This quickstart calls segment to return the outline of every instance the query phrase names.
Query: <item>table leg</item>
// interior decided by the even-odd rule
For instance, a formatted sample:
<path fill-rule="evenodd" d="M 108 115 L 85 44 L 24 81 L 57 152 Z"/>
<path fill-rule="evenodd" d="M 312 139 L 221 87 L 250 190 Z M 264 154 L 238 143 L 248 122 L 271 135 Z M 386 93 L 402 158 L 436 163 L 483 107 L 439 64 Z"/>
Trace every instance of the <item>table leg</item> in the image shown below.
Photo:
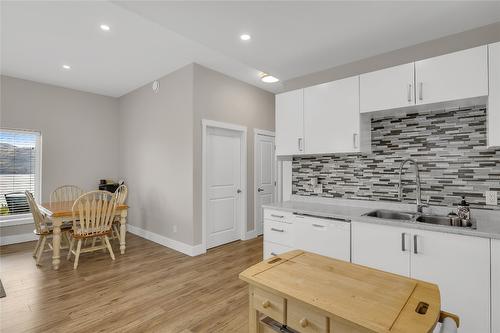
<path fill-rule="evenodd" d="M 61 232 L 61 228 L 62 222 L 63 222 L 61 218 L 54 218 L 53 221 L 53 237 L 52 242 L 53 242 L 52 246 L 53 248 L 52 265 L 54 270 L 58 270 L 59 269 L 60 259 L 60 254 Z"/>
<path fill-rule="evenodd" d="M 249 333 L 259 333 L 260 331 L 259 315 L 255 308 L 253 299 L 254 299 L 253 295 L 254 291 L 253 286 L 249 285 Z"/>
<path fill-rule="evenodd" d="M 121 211 L 120 216 L 120 250 L 121 254 L 124 254 L 125 253 L 126 245 L 125 236 L 126 238 L 126 224 L 127 210 L 125 209 Z"/>

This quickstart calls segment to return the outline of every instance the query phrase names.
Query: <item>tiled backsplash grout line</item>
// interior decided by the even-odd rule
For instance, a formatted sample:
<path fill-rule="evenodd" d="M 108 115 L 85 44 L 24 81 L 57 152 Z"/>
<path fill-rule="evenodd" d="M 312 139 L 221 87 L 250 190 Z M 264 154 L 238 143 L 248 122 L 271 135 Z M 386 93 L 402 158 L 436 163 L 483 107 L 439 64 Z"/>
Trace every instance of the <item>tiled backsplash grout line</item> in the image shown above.
<path fill-rule="evenodd" d="M 383 200 L 398 201 L 398 175 L 400 162 L 405 158 L 412 158 L 418 161 L 421 175 L 423 198 L 430 197 L 430 203 L 436 205 L 455 205 L 463 194 L 475 208 L 500 209 L 499 206 L 485 206 L 484 192 L 488 190 L 500 191 L 500 148 L 486 148 L 486 106 L 480 105 L 473 107 L 421 112 L 408 112 L 397 117 L 391 116 L 374 117 L 371 122 L 372 134 L 372 154 L 342 154 L 293 157 L 292 192 L 298 195 L 332 197 L 372 200 Z M 405 194 L 403 202 L 415 202 L 414 170 L 410 165 L 404 176 Z M 311 178 L 317 178 L 323 185 L 323 194 L 314 194 L 308 185 Z"/>

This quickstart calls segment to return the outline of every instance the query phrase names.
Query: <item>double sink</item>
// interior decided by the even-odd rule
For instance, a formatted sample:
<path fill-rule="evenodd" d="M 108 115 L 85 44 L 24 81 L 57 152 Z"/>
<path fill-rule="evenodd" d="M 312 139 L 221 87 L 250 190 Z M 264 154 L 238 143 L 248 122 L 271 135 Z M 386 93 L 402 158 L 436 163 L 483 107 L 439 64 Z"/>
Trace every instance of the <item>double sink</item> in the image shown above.
<path fill-rule="evenodd" d="M 456 216 L 452 216 L 430 215 L 415 213 L 403 212 L 387 210 L 380 209 L 382 210 L 374 210 L 364 215 L 367 216 L 384 219 L 400 220 L 404 221 L 413 222 L 418 222 L 436 225 L 450 226 L 454 226 L 461 227 L 460 222 Z"/>

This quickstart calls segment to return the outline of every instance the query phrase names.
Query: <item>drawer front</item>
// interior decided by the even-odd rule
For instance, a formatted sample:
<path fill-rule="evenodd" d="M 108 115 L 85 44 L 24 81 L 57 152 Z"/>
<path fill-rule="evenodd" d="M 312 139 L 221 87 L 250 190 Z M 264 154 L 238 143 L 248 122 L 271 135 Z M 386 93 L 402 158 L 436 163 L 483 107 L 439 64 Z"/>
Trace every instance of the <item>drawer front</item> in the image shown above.
<path fill-rule="evenodd" d="M 267 241 L 291 247 L 293 244 L 293 224 L 284 223 L 268 220 L 264 220 L 264 241 Z"/>
<path fill-rule="evenodd" d="M 346 261 L 350 261 L 351 237 L 351 227 L 349 222 L 337 221 L 329 219 L 324 219 L 297 215 L 295 218 L 294 228 L 296 236 L 294 245 L 296 248 L 326 256 Z"/>
<path fill-rule="evenodd" d="M 287 223 L 292 223 L 293 215 L 294 217 L 293 213 L 280 211 L 272 210 L 268 209 L 264 209 L 264 219 Z"/>
<path fill-rule="evenodd" d="M 270 242 L 264 241 L 263 246 L 264 247 L 263 252 L 263 259 L 266 260 L 274 256 L 293 250 L 292 248 L 283 245 L 277 244 Z"/>
<path fill-rule="evenodd" d="M 285 318 L 285 299 L 279 296 L 263 290 L 256 288 L 254 291 L 253 298 L 254 308 L 261 313 L 266 315 L 279 322 L 286 325 Z"/>
<path fill-rule="evenodd" d="M 329 329 L 328 317 L 325 316 L 313 310 L 298 302 L 292 300 L 288 300 L 287 307 L 287 326 L 302 333 L 328 333 Z"/>

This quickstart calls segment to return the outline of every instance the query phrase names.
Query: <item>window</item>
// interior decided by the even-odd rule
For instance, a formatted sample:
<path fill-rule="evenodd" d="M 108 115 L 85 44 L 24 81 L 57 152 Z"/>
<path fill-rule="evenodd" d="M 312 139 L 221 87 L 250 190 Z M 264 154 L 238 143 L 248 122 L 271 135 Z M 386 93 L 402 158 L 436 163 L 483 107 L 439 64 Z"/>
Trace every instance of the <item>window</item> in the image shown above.
<path fill-rule="evenodd" d="M 41 189 L 41 136 L 39 132 L 3 129 L 0 129 L 0 221 L 29 217 L 30 210 L 23 192 L 27 190 L 32 192 L 36 200 L 39 201 Z"/>

